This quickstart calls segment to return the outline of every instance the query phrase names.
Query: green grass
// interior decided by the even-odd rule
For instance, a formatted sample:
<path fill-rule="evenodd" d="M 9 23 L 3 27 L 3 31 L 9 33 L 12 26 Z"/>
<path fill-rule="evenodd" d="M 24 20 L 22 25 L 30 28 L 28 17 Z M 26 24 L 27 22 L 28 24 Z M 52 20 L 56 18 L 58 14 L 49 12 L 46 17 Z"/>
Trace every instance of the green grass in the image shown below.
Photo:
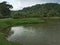
<path fill-rule="evenodd" d="M 23 24 L 21 25 L 28 24 L 35 24 L 40 23 L 45 21 L 39 18 L 24 18 L 22 19 L 0 19 L 0 45 L 21 45 L 19 44 L 7 41 L 5 38 L 5 33 L 1 33 L 2 31 L 6 32 L 7 30 L 4 29 L 10 26 L 16 25 L 20 25 Z"/>
<path fill-rule="evenodd" d="M 11 25 L 15 25 L 28 24 L 35 24 L 40 23 L 45 21 L 39 18 L 25 18 L 23 19 L 0 19 L 0 30 L 1 30 Z"/>
<path fill-rule="evenodd" d="M 45 17 L 42 19 L 60 19 L 60 17 Z"/>
<path fill-rule="evenodd" d="M 5 38 L 5 34 L 4 34 L 0 32 L 0 45 L 20 45 L 20 44 L 12 42 L 7 41 Z"/>

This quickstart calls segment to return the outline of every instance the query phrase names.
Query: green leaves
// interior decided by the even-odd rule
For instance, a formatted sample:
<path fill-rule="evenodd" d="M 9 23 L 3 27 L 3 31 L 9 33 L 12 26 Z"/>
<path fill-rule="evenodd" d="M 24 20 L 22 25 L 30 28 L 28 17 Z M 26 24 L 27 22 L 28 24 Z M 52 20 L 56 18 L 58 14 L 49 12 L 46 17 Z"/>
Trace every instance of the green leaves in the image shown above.
<path fill-rule="evenodd" d="M 1 13 L 3 17 L 9 17 L 11 13 L 10 8 L 12 8 L 12 5 L 7 4 L 7 2 L 3 1 L 5 2 L 0 3 L 0 15 Z"/>
<path fill-rule="evenodd" d="M 36 17 L 40 18 L 41 17 L 55 17 L 55 16 L 59 17 L 60 15 L 60 4 L 54 3 L 48 3 L 44 4 L 38 4 L 34 6 L 25 8 L 24 9 L 19 11 L 16 11 L 11 15 L 16 18 L 16 17 L 21 18 L 26 18 L 29 17 L 27 18 L 31 17 L 29 18 L 33 17 L 36 18 Z M 16 15 L 15 16 L 15 14 L 16 14 Z M 17 16 L 17 14 L 18 14 L 18 15 Z"/>

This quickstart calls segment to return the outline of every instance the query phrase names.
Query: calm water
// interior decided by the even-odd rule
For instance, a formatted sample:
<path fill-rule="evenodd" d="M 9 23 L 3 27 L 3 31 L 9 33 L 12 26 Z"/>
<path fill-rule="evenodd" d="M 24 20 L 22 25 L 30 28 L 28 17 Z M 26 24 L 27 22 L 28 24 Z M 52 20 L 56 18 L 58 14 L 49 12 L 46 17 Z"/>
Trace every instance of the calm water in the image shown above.
<path fill-rule="evenodd" d="M 7 40 L 9 41 L 18 42 L 24 45 L 60 45 L 60 21 L 59 20 L 55 22 L 52 22 L 54 21 L 47 23 L 49 22 L 42 24 L 33 24 L 29 25 L 19 26 L 11 27 L 11 33 L 10 31 L 11 35 L 8 36 Z"/>

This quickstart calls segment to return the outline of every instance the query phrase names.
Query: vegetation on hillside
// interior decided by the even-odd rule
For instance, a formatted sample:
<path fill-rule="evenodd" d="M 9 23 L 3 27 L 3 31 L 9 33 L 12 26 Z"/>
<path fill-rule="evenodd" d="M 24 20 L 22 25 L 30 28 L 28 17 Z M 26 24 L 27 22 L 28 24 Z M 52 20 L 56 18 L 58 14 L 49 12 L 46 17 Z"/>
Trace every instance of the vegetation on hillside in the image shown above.
<path fill-rule="evenodd" d="M 12 18 L 33 18 L 38 17 L 36 18 L 47 17 L 60 17 L 60 4 L 56 3 L 49 3 L 41 4 L 37 4 L 33 6 L 24 8 L 22 10 L 14 11 L 9 10 L 14 7 L 13 6 L 9 4 L 5 3 L 7 2 L 3 2 L 1 3 L 0 4 L 0 18 L 5 18 L 3 17 L 7 18 L 5 17 L 9 18 L 7 17 Z"/>
<path fill-rule="evenodd" d="M 38 17 L 36 18 L 47 17 L 60 17 L 60 4 L 56 3 L 47 3 L 45 4 L 38 4 L 34 6 L 30 7 L 23 8 L 23 10 L 16 11 L 12 11 L 11 17 L 16 18 L 30 18 L 28 17 L 32 18 L 30 17 L 34 18 Z"/>

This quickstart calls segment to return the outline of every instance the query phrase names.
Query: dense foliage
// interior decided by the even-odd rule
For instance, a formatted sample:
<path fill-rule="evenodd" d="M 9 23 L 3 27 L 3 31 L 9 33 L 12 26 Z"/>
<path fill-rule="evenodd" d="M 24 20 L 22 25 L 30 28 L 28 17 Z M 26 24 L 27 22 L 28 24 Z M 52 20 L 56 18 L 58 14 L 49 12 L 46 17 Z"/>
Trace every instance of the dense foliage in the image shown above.
<path fill-rule="evenodd" d="M 17 18 L 21 18 L 34 17 L 40 17 L 38 18 L 43 17 L 57 17 L 55 16 L 59 17 L 60 15 L 60 4 L 56 3 L 47 3 L 45 4 L 38 4 L 34 6 L 30 7 L 23 8 L 23 10 L 15 11 L 12 12 L 12 17 Z"/>
<path fill-rule="evenodd" d="M 12 5 L 7 4 L 7 2 L 5 1 L 3 2 L 1 2 L 0 5 L 0 18 L 5 17 L 9 17 L 11 13 L 10 9 L 13 8 Z"/>
<path fill-rule="evenodd" d="M 11 11 L 10 8 L 12 8 L 12 5 L 7 4 L 6 2 L 2 2 L 1 4 L 0 2 L 0 19 L 1 17 L 5 17 L 18 18 L 30 18 L 28 17 L 32 18 L 31 17 L 33 18 L 38 17 L 36 18 L 47 17 L 60 17 L 60 4 L 56 3 L 51 3 L 39 4 L 29 7 L 23 8 L 22 10 L 16 11 Z"/>

